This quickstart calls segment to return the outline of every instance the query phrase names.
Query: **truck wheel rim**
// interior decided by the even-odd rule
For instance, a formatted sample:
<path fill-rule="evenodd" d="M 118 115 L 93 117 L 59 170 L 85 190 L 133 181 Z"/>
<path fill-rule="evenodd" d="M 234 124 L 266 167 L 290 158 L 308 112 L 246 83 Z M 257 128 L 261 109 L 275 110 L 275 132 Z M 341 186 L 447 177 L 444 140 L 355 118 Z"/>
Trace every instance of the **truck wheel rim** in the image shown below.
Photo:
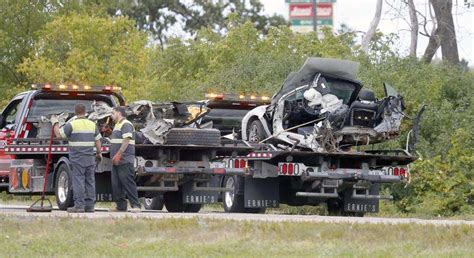
<path fill-rule="evenodd" d="M 152 203 L 153 199 L 151 198 L 145 198 L 145 205 L 148 207 L 150 207 Z"/>
<path fill-rule="evenodd" d="M 249 140 L 252 142 L 259 142 L 260 140 L 258 136 L 258 129 L 257 124 L 256 126 L 255 124 L 251 126 L 249 134 Z"/>
<path fill-rule="evenodd" d="M 63 203 L 66 201 L 68 192 L 68 177 L 67 172 L 63 171 L 62 172 L 59 177 L 58 184 L 58 197 L 60 202 Z"/>
<path fill-rule="evenodd" d="M 235 191 L 234 187 L 235 183 L 234 184 L 234 179 L 235 178 L 231 177 L 226 181 L 226 183 L 225 187 L 228 188 L 234 189 L 233 191 L 227 192 L 225 194 L 225 203 L 228 208 L 232 207 L 234 200 L 234 191 Z"/>

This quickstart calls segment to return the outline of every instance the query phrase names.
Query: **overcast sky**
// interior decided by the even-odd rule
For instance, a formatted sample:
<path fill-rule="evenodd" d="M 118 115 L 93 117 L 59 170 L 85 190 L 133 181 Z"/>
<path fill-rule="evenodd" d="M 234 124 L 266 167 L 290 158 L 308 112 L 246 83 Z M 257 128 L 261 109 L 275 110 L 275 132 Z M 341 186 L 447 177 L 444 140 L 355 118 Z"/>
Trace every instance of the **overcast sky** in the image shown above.
<path fill-rule="evenodd" d="M 354 30 L 359 31 L 366 31 L 368 28 L 375 12 L 376 0 L 338 0 L 334 7 L 334 23 L 336 30 L 343 23 L 347 25 Z M 474 7 L 468 8 L 464 6 L 464 0 L 453 0 L 455 6 L 453 7 L 454 21 L 456 28 L 460 58 L 464 58 L 469 61 L 471 68 L 474 64 Z M 409 26 L 405 20 L 401 19 L 395 19 L 396 13 L 384 2 L 382 19 L 378 29 L 384 33 L 395 33 L 399 35 L 400 39 L 400 49 L 402 53 L 408 53 L 410 41 Z M 265 13 L 270 14 L 276 13 L 282 15 L 288 19 L 288 6 L 284 0 L 261 0 L 265 7 Z M 422 56 L 428 41 L 426 37 L 420 36 L 417 53 Z M 415 0 L 417 8 L 420 12 L 426 13 L 428 0 Z M 408 13 L 401 15 L 408 19 Z M 440 52 L 436 55 L 440 58 Z"/>

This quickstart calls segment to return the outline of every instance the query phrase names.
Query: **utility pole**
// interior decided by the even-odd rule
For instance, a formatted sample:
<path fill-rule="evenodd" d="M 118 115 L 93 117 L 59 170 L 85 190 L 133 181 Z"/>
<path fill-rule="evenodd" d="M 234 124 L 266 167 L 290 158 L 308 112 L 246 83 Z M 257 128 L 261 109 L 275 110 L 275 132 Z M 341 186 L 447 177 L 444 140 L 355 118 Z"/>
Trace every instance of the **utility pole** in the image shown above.
<path fill-rule="evenodd" d="M 313 30 L 317 35 L 317 0 L 312 0 L 313 6 Z"/>

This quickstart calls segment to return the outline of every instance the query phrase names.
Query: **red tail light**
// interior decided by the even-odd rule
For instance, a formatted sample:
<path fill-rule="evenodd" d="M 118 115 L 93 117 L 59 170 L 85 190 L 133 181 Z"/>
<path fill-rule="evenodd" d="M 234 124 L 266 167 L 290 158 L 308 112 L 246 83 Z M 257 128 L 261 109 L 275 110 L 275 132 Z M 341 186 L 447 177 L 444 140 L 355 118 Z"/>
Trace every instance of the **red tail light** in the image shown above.
<path fill-rule="evenodd" d="M 239 168 L 239 161 L 240 160 L 236 159 L 234 161 L 234 168 Z"/>
<path fill-rule="evenodd" d="M 282 174 L 287 174 L 288 170 L 287 165 L 286 163 L 282 165 Z"/>
<path fill-rule="evenodd" d="M 290 163 L 289 165 L 288 163 L 288 174 L 291 175 L 293 174 L 294 170 L 294 165 Z"/>
<path fill-rule="evenodd" d="M 394 175 L 397 176 L 399 175 L 399 169 L 400 168 L 396 167 L 394 169 Z"/>
<path fill-rule="evenodd" d="M 405 168 L 400 168 L 400 176 L 405 177 L 406 176 L 406 172 Z"/>
<path fill-rule="evenodd" d="M 241 159 L 240 162 L 240 168 L 245 168 L 246 166 L 246 161 L 243 159 Z"/>

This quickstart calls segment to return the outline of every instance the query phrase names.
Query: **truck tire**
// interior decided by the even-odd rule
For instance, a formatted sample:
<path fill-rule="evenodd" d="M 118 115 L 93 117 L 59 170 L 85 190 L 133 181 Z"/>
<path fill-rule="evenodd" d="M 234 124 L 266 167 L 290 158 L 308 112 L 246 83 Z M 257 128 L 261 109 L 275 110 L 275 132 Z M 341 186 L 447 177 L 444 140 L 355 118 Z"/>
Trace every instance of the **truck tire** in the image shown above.
<path fill-rule="evenodd" d="M 164 207 L 165 205 L 167 211 L 170 212 L 184 212 L 185 208 L 185 204 L 183 202 L 182 195 L 181 191 L 173 191 L 171 192 L 166 192 L 164 195 Z"/>
<path fill-rule="evenodd" d="M 247 136 L 248 134 L 248 141 L 252 143 L 258 143 L 265 139 L 267 137 L 266 136 L 262 122 L 257 118 L 256 120 L 252 121 L 248 129 Z"/>
<path fill-rule="evenodd" d="M 264 208 L 245 208 L 244 203 L 244 195 L 239 194 L 239 190 L 242 190 L 244 186 L 243 187 L 244 182 L 244 178 L 237 176 L 230 176 L 224 178 L 223 186 L 227 188 L 233 188 L 234 190 L 230 192 L 224 192 L 222 198 L 225 212 L 230 213 L 265 213 L 266 209 Z"/>
<path fill-rule="evenodd" d="M 60 210 L 67 210 L 68 207 L 72 207 L 74 204 L 73 194 L 72 187 L 71 172 L 69 166 L 66 164 L 61 164 L 58 168 L 56 173 L 55 184 L 55 193 L 57 205 Z"/>
<path fill-rule="evenodd" d="M 220 131 L 216 129 L 207 129 L 185 128 L 174 128 L 169 131 L 166 137 L 165 143 L 173 145 L 202 145 L 219 146 L 221 143 L 221 138 Z"/>
<path fill-rule="evenodd" d="M 184 212 L 189 213 L 195 213 L 199 212 L 202 206 L 202 204 L 186 204 Z"/>
<path fill-rule="evenodd" d="M 143 200 L 144 206 L 146 210 L 162 210 L 164 206 L 163 195 L 160 195 L 153 198 L 143 198 Z"/>
<path fill-rule="evenodd" d="M 239 189 L 241 189 L 241 185 L 243 181 L 243 177 L 233 176 L 228 176 L 224 178 L 223 186 L 226 188 L 233 188 L 234 190 L 230 192 L 226 192 L 222 193 L 223 204 L 225 212 L 230 213 L 245 213 L 244 202 L 244 196 L 238 194 Z"/>
<path fill-rule="evenodd" d="M 179 212 L 194 213 L 199 212 L 202 206 L 202 204 L 185 204 L 183 201 L 182 189 L 178 191 L 170 192 L 166 192 L 164 195 L 164 204 L 168 212 Z"/>

